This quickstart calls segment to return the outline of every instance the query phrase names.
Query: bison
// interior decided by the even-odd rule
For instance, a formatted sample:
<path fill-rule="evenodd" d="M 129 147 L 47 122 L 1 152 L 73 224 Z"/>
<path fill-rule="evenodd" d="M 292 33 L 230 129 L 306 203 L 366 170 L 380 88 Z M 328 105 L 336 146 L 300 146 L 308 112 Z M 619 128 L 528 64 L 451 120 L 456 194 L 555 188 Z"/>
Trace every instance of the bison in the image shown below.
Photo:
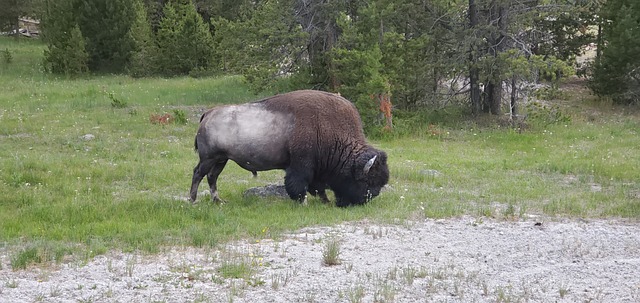
<path fill-rule="evenodd" d="M 209 183 L 212 200 L 221 201 L 217 188 L 217 179 L 229 159 L 251 172 L 279 169 L 285 170 L 285 189 L 290 198 L 302 202 L 306 201 L 306 193 L 319 196 L 324 202 L 328 202 L 325 190 L 330 189 L 335 193 L 337 207 L 362 204 L 379 195 L 381 188 L 388 182 L 389 176 L 386 153 L 367 144 L 358 112 L 352 103 L 339 95 L 315 90 L 301 90 L 278 95 L 255 102 L 237 105 L 224 105 L 213 108 L 202 115 L 195 141 L 195 148 L 199 155 L 199 163 L 194 167 L 190 195 L 191 202 L 195 202 L 200 182 L 206 174 Z"/>

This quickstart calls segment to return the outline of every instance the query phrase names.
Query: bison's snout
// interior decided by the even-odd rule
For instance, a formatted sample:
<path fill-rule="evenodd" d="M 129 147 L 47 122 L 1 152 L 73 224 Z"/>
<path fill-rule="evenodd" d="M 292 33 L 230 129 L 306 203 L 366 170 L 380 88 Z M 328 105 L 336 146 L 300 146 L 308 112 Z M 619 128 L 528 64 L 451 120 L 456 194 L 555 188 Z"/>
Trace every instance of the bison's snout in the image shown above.
<path fill-rule="evenodd" d="M 368 188 L 362 185 L 358 190 L 354 190 L 343 192 L 336 192 L 336 205 L 339 207 L 345 207 L 353 205 L 360 205 L 364 204 L 368 202 L 379 195 L 381 191 L 381 188 L 371 187 Z"/>

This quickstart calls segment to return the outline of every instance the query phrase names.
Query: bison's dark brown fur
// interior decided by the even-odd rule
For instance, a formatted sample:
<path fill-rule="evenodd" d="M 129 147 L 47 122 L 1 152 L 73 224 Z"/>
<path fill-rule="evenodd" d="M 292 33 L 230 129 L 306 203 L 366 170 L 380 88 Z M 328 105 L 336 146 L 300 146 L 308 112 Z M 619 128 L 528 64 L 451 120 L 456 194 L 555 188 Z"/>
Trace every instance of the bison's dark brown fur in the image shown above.
<path fill-rule="evenodd" d="M 318 195 L 326 201 L 325 189 L 330 188 L 335 193 L 337 206 L 347 206 L 353 204 L 362 204 L 379 194 L 380 190 L 388 181 L 387 154 L 368 145 L 364 136 L 359 114 L 351 102 L 335 94 L 310 90 L 302 90 L 274 96 L 254 103 L 216 107 L 203 115 L 195 144 L 201 160 L 194 169 L 191 191 L 191 200 L 195 201 L 199 183 L 206 174 L 211 190 L 212 199 L 219 200 L 216 181 L 229 158 L 251 172 L 275 169 L 285 169 L 285 190 L 292 199 L 303 201 L 307 192 Z"/>

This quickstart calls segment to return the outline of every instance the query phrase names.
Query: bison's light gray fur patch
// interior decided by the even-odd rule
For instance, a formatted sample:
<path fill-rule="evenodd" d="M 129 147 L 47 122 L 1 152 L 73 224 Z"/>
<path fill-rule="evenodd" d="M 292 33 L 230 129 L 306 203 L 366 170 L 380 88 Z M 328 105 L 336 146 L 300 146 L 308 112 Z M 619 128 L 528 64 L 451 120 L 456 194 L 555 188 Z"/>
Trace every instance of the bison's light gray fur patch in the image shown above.
<path fill-rule="evenodd" d="M 224 153 L 229 158 L 245 169 L 252 171 L 268 170 L 281 167 L 287 160 L 285 155 L 289 152 L 286 149 L 288 138 L 294 122 L 291 115 L 266 110 L 262 104 L 256 103 L 226 106 L 213 111 L 205 117 L 206 139 L 198 142 L 208 143 L 211 147 L 204 150 Z"/>

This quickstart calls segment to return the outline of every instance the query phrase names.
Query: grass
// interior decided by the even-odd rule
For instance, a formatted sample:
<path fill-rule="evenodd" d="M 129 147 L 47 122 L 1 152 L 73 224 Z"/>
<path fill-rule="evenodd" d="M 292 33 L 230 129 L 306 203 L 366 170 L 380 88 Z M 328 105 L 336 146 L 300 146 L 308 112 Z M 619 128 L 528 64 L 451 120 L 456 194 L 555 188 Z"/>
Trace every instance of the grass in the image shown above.
<path fill-rule="evenodd" d="M 264 172 L 256 179 L 233 163 L 228 164 L 219 181 L 220 195 L 230 203 L 222 205 L 214 204 L 201 195 L 196 206 L 186 203 L 192 170 L 197 161 L 192 145 L 199 117 L 204 110 L 217 104 L 245 102 L 263 97 L 252 94 L 239 77 L 197 78 L 155 78 L 135 79 L 119 75 L 96 75 L 70 79 L 44 74 L 41 67 L 43 45 L 38 41 L 0 38 L 0 49 L 11 53 L 11 61 L 0 61 L 0 210 L 0 242 L 18 246 L 12 257 L 13 268 L 24 268 L 34 263 L 59 261 L 62 255 L 74 254 L 86 258 L 114 249 L 154 252 L 167 245 L 214 246 L 234 239 L 276 237 L 283 232 L 311 225 L 329 225 L 341 222 L 365 219 L 400 223 L 407 219 L 445 218 L 463 215 L 496 217 L 512 220 L 531 214 L 550 216 L 598 218 L 606 217 L 640 219 L 640 169 L 639 137 L 640 116 L 635 109 L 602 107 L 594 104 L 578 90 L 560 104 L 572 118 L 570 123 L 545 125 L 520 132 L 506 128 L 486 127 L 475 121 L 445 114 L 425 119 L 425 132 L 413 136 L 375 140 L 372 144 L 388 152 L 391 175 L 390 188 L 365 206 L 339 209 L 312 197 L 308 206 L 277 198 L 243 198 L 242 190 L 282 181 L 283 173 L 279 171 Z M 168 114 L 176 119 L 171 123 L 152 123 L 151 118 Z M 402 119 L 396 119 L 396 124 L 402 128 Z"/>
<path fill-rule="evenodd" d="M 243 279 L 248 280 L 256 272 L 250 260 L 239 259 L 241 260 L 223 262 L 223 264 L 218 268 L 218 272 L 223 278 L 228 279 Z"/>
<path fill-rule="evenodd" d="M 340 255 L 341 245 L 340 238 L 332 237 L 325 240 L 325 242 L 322 253 L 322 265 L 329 266 L 340 265 L 341 263 Z"/>

